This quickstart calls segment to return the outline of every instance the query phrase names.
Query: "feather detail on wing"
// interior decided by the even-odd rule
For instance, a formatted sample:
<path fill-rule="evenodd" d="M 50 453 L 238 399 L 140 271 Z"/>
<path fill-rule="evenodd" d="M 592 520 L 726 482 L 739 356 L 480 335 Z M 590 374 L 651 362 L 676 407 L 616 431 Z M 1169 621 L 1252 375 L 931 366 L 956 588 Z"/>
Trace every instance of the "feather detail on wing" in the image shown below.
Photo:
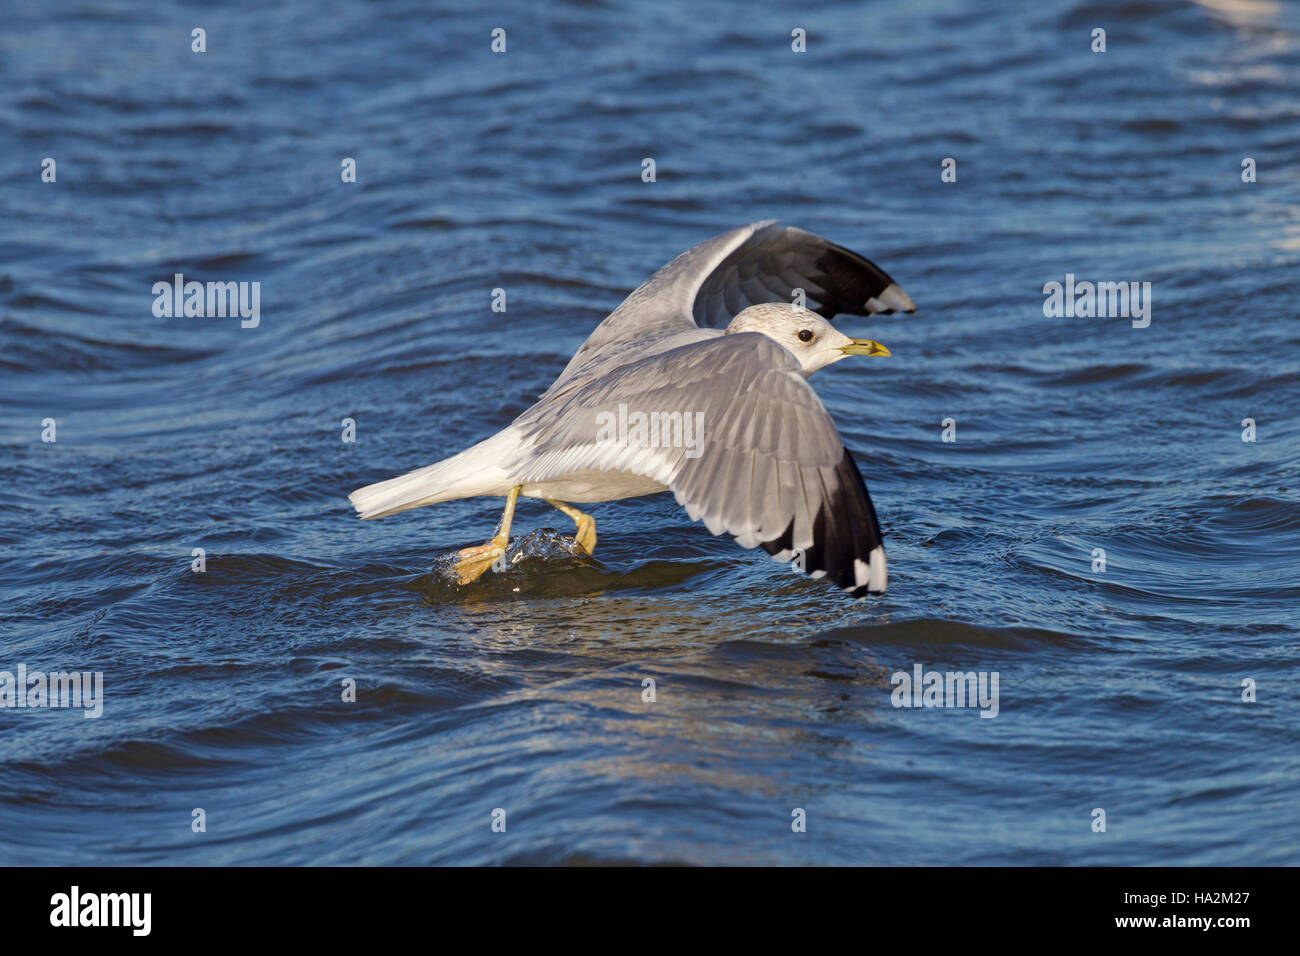
<path fill-rule="evenodd" d="M 519 484 L 541 483 L 586 470 L 630 472 L 669 487 L 693 520 L 701 520 L 713 534 L 729 533 L 745 548 L 761 546 L 778 560 L 791 561 L 815 577 L 827 577 L 856 597 L 886 588 L 886 564 L 879 525 L 865 484 L 821 400 L 799 373 L 795 356 L 762 334 L 737 333 L 694 342 L 625 365 L 615 372 L 572 387 L 527 411 L 514 423 L 521 431 L 522 445 L 504 467 Z"/>

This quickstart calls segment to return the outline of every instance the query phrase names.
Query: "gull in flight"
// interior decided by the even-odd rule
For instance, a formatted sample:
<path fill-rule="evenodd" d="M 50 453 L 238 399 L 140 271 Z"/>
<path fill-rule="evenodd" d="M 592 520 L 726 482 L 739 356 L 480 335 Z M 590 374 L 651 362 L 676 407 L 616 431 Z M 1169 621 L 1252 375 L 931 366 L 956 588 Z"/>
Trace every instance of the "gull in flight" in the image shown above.
<path fill-rule="evenodd" d="M 505 553 L 518 496 L 545 500 L 576 522 L 575 548 L 589 555 L 596 545 L 595 521 L 571 503 L 601 502 L 670 491 L 693 520 L 702 520 L 712 534 L 730 533 L 743 548 L 763 547 L 777 561 L 791 561 L 815 578 L 826 577 L 855 598 L 885 591 L 887 575 L 881 532 L 864 480 L 824 406 L 806 380 L 810 374 L 851 355 L 890 355 L 878 342 L 844 336 L 826 320 L 836 315 L 915 312 L 913 301 L 889 276 L 868 260 L 815 234 L 766 220 L 729 231 L 687 250 L 654 274 L 597 326 L 547 391 L 507 427 L 461 453 L 398 477 L 359 488 L 348 497 L 362 519 L 378 518 L 431 504 L 476 496 L 505 497 L 505 510 L 496 534 L 484 545 L 459 551 L 454 569 L 462 586 L 479 578 Z"/>

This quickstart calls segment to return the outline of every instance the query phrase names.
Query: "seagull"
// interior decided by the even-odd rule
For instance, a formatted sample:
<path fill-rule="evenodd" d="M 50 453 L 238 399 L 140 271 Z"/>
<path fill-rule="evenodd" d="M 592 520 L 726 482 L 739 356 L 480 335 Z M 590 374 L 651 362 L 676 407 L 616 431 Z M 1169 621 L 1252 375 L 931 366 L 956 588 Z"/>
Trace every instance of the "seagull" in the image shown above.
<path fill-rule="evenodd" d="M 459 550 L 454 568 L 459 585 L 469 585 L 504 557 L 518 496 L 543 500 L 575 521 L 574 548 L 589 555 L 596 546 L 595 520 L 572 504 L 610 501 L 670 491 L 693 521 L 702 521 L 713 535 L 730 534 L 742 548 L 758 547 L 816 578 L 827 578 L 855 599 L 886 590 L 887 570 L 881 531 L 868 490 L 829 413 L 806 380 L 814 372 L 850 356 L 889 356 L 880 343 L 844 336 L 827 321 L 837 314 L 915 313 L 913 300 L 874 263 L 813 233 L 765 219 L 702 242 L 676 257 L 637 289 L 597 326 L 539 400 L 498 433 L 449 459 L 353 491 L 348 498 L 362 519 L 374 519 L 441 502 L 480 496 L 504 497 L 506 505 L 496 533 L 485 545 Z"/>

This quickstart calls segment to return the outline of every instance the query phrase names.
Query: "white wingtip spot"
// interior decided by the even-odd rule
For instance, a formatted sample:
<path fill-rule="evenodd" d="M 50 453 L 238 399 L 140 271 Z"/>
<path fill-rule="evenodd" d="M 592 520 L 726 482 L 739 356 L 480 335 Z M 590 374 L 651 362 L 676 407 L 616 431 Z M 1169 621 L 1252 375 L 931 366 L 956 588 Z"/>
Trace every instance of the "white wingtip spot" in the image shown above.
<path fill-rule="evenodd" d="M 882 593 L 886 590 L 887 582 L 887 565 L 883 545 L 879 545 L 870 552 L 867 584 L 869 592 Z"/>
<path fill-rule="evenodd" d="M 855 588 L 861 587 L 867 584 L 869 579 L 869 566 L 864 562 L 859 559 L 854 559 Z"/>
<path fill-rule="evenodd" d="M 895 283 L 888 286 L 877 296 L 867 300 L 866 305 L 875 312 L 887 312 L 894 311 L 912 313 L 916 312 L 916 306 L 909 296 Z"/>

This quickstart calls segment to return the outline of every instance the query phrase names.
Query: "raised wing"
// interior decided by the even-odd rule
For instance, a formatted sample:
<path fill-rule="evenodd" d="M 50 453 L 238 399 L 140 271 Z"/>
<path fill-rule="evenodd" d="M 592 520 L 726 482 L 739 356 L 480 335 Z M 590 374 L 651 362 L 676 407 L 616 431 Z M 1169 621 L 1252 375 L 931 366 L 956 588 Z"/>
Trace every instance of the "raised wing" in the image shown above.
<path fill-rule="evenodd" d="M 804 290 L 805 306 L 828 318 L 844 313 L 861 315 L 916 311 L 913 301 L 884 271 L 860 255 L 804 230 L 767 220 L 746 225 L 700 243 L 673 259 L 633 292 L 588 337 L 547 394 L 576 378 L 591 379 L 630 360 L 700 339 L 699 329 L 720 329 L 747 306 L 767 302 L 792 302 L 797 288 Z"/>
<path fill-rule="evenodd" d="M 810 232 L 771 221 L 749 225 L 750 234 L 705 275 L 695 275 L 685 281 L 697 282 L 692 311 L 697 326 L 724 329 L 732 317 L 748 306 L 768 302 L 792 302 L 795 289 L 804 289 L 807 307 L 828 319 L 840 314 L 870 315 L 878 313 L 915 312 L 915 304 L 885 272 L 862 256 Z"/>
<path fill-rule="evenodd" d="M 826 576 L 856 597 L 885 590 L 887 575 L 881 532 L 865 485 L 821 400 L 797 371 L 799 365 L 791 353 L 760 333 L 737 333 L 688 344 L 632 363 L 536 405 L 515 422 L 524 435 L 521 449 L 504 467 L 517 484 L 538 483 L 589 470 L 631 472 L 669 487 L 693 520 L 702 520 L 713 534 L 729 533 L 745 548 L 761 546 L 780 561 L 796 560 L 813 577 Z M 644 415 L 644 431 L 635 431 L 636 414 Z"/>

